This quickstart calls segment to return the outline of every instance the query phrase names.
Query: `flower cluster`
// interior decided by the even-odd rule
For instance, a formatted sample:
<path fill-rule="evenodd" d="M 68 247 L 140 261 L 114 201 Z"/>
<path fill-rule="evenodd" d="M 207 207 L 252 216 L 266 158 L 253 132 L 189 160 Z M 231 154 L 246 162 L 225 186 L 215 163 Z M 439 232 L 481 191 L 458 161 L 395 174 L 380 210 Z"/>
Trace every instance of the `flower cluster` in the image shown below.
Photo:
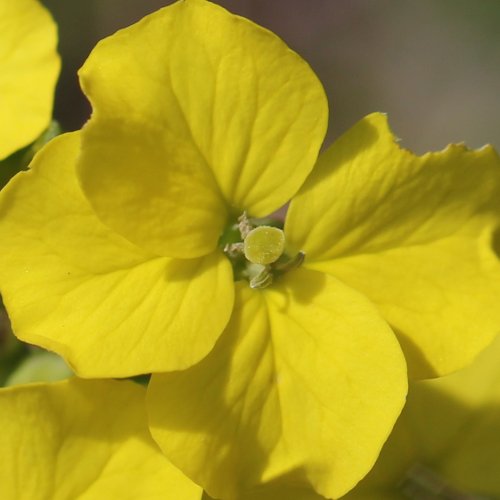
<path fill-rule="evenodd" d="M 0 290 L 17 338 L 60 354 L 80 377 L 91 379 L 125 378 L 152 374 L 146 389 L 127 381 L 75 379 L 57 384 L 12 388 L 0 393 L 1 416 L 17 411 L 20 420 L 7 419 L 8 436 L 0 435 L 1 446 L 14 450 L 36 413 L 45 426 L 30 435 L 37 456 L 51 457 L 38 472 L 42 486 L 21 481 L 34 466 L 31 458 L 2 469 L 0 476 L 13 499 L 21 488 L 41 488 L 43 495 L 65 498 L 138 498 L 299 499 L 339 498 L 350 491 L 371 470 L 405 403 L 408 381 L 443 376 L 467 365 L 492 342 L 500 326 L 500 263 L 493 244 L 500 220 L 500 159 L 491 146 L 472 151 L 459 144 L 420 157 L 400 147 L 382 113 L 370 114 L 319 154 L 327 126 L 328 108 L 323 88 L 309 66 L 272 33 L 205 0 L 181 0 L 98 43 L 80 72 L 81 87 L 92 104 L 93 114 L 82 130 L 54 138 L 36 155 L 28 171 L 17 174 L 0 194 Z M 289 203 L 285 222 L 272 214 Z M 375 498 L 368 476 L 368 498 Z M 80 456 L 78 471 L 73 466 L 74 455 Z M 148 435 L 148 427 L 161 452 Z"/>

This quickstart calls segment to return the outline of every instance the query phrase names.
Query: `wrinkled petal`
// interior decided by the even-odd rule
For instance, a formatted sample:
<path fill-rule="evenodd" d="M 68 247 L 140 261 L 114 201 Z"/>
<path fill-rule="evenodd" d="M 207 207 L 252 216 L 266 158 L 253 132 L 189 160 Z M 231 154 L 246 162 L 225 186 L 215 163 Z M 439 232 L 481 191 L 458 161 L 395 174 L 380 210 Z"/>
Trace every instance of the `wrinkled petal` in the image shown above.
<path fill-rule="evenodd" d="M 199 500 L 201 496 L 200 488 L 186 478 L 166 460 L 150 437 L 147 426 L 144 401 L 145 389 L 131 382 L 72 380 L 53 384 L 23 386 L 0 390 L 0 448 L 4 457 L 0 471 L 0 490 L 4 500 L 27 500 L 47 498 L 55 500 L 79 499 L 94 500 L 99 498 L 141 500 L 167 499 Z"/>
<path fill-rule="evenodd" d="M 154 375 L 149 385 L 148 404 L 152 434 L 168 458 L 214 497 L 231 499 L 239 491 L 245 491 L 288 474 L 296 487 L 312 486 L 318 493 L 330 498 L 337 497 L 352 488 L 372 466 L 403 405 L 406 389 L 406 369 L 401 351 L 394 335 L 369 302 L 330 276 L 307 270 L 296 270 L 263 292 L 253 291 L 245 284 L 238 285 L 234 312 L 227 329 L 210 355 L 199 364 L 183 372 Z"/>
<path fill-rule="evenodd" d="M 105 222 L 132 241 L 143 244 L 163 255 L 174 257 L 202 255 L 212 248 L 220 233 L 226 214 L 220 207 L 207 212 L 207 208 L 221 203 L 217 196 L 220 192 L 234 216 L 245 209 L 255 216 L 267 215 L 288 201 L 301 185 L 313 166 L 326 129 L 327 105 L 323 89 L 308 65 L 272 33 L 207 1 L 189 0 L 174 3 L 99 43 L 80 72 L 82 86 L 94 109 L 90 125 L 85 128 L 79 174 L 87 197 Z M 189 234 L 198 244 L 190 248 L 185 241 Z M 130 221 L 130 213 L 136 210 L 135 220 Z M 186 225 L 185 235 L 178 220 Z"/>
<path fill-rule="evenodd" d="M 493 235 L 498 223 L 500 192 L 500 159 L 491 147 L 471 152 L 461 145 L 451 146 L 440 152 L 416 156 L 398 146 L 383 115 L 375 114 L 367 117 L 350 130 L 322 156 L 317 167 L 291 205 L 285 227 L 288 245 L 305 252 L 307 265 L 332 274 L 365 294 L 376 304 L 397 333 L 407 356 L 411 376 L 419 378 L 446 374 L 467 364 L 489 343 L 500 328 L 500 310 L 496 304 L 500 289 L 500 269 L 497 258 L 491 250 Z"/>
<path fill-rule="evenodd" d="M 30 171 L 17 175 L 0 195 L 0 286 L 15 332 L 22 340 L 39 345 L 61 354 L 79 374 L 86 377 L 109 376 L 118 377 L 136 374 L 185 368 L 200 360 L 210 351 L 226 324 L 231 312 L 234 286 L 230 264 L 222 254 L 213 253 L 205 257 L 191 260 L 174 260 L 147 254 L 111 231 L 99 221 L 83 196 L 76 180 L 74 165 L 79 146 L 79 133 L 63 135 L 50 142 L 35 159 Z"/>
<path fill-rule="evenodd" d="M 497 256 L 491 249 L 491 231 L 487 229 L 478 241 L 465 229 L 453 236 L 425 245 L 416 245 L 373 254 L 369 254 L 311 264 L 315 268 L 330 273 L 363 293 L 373 301 L 396 332 L 406 357 L 411 378 L 426 378 L 444 375 L 467 365 L 489 344 L 500 329 L 500 309 L 497 304 L 500 294 L 500 266 Z"/>
<path fill-rule="evenodd" d="M 442 151 L 418 156 L 400 147 L 388 127 L 387 118 L 379 113 L 366 117 L 346 133 L 322 155 L 312 174 L 291 204 L 286 223 L 287 241 L 298 249 L 306 252 L 309 260 L 322 261 L 347 256 L 378 252 L 394 248 L 426 244 L 452 235 L 468 223 L 480 230 L 494 220 L 498 222 L 498 199 L 500 195 L 500 158 L 490 146 L 472 152 L 462 145 L 451 145 Z"/>
<path fill-rule="evenodd" d="M 53 96 L 56 82 L 60 67 L 60 61 L 56 51 L 57 39 L 57 29 L 47 10 L 34 0 L 0 1 L 0 154 L 0 160 L 36 139 L 48 125 L 52 114 Z"/>

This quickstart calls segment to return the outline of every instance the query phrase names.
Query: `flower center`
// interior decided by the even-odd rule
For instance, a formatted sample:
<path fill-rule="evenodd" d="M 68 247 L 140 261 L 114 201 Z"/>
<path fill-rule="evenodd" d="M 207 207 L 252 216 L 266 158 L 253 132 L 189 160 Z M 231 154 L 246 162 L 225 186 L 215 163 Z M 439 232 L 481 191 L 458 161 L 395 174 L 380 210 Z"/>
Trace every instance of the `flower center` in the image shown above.
<path fill-rule="evenodd" d="M 249 232 L 244 240 L 244 254 L 247 260 L 255 264 L 267 265 L 273 263 L 278 260 L 284 252 L 285 242 L 284 232 L 280 228 L 269 226 L 259 226 Z"/>
<path fill-rule="evenodd" d="M 233 265 L 235 281 L 247 279 L 251 288 L 264 288 L 272 284 L 275 278 L 300 265 L 304 259 L 304 253 L 300 252 L 293 257 L 288 256 L 285 250 L 286 246 L 285 235 L 280 225 L 280 221 L 269 219 L 254 219 L 248 218 L 247 214 L 243 213 L 236 222 L 227 227 L 220 240 L 219 244 Z"/>

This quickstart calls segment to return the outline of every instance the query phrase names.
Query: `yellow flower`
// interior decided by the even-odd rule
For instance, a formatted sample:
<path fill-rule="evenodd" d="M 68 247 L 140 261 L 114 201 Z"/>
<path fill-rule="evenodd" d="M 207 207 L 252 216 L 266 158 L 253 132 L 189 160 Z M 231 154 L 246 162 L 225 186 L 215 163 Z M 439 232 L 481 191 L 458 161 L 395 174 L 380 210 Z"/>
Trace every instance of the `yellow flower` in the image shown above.
<path fill-rule="evenodd" d="M 73 378 L 63 382 L 34 384 L 0 389 L 0 449 L 4 458 L 0 472 L 0 491 L 2 500 L 34 500 L 41 499 L 60 500 L 98 500 L 103 499 L 138 500 L 205 500 L 210 499 L 202 490 L 168 462 L 151 438 L 147 426 L 145 399 L 146 389 L 129 381 L 87 380 Z M 318 498 L 298 488 L 289 488 L 278 485 L 260 485 L 255 491 L 245 492 L 241 500 L 306 500 Z"/>
<path fill-rule="evenodd" d="M 145 388 L 131 382 L 105 381 L 88 381 L 72 379 L 67 381 L 49 384 L 36 384 L 5 389 L 0 389 L 0 448 L 3 458 L 0 470 L 0 490 L 2 500 L 25 500 L 48 499 L 54 500 L 87 499 L 151 500 L 160 498 L 168 500 L 201 500 L 201 489 L 185 477 L 166 460 L 149 435 L 144 402 Z"/>
<path fill-rule="evenodd" d="M 80 73 L 83 87 L 93 106 L 93 116 L 82 132 L 54 139 L 34 160 L 30 172 L 17 175 L 0 198 L 0 257 L 0 287 L 18 337 L 58 352 L 84 377 L 126 376 L 153 371 L 148 400 L 152 432 L 169 459 L 215 498 L 233 498 L 264 484 L 300 484 L 328 497 L 338 497 L 351 489 L 372 466 L 402 407 L 406 390 L 406 366 L 397 338 L 401 341 L 413 375 L 432 376 L 459 368 L 490 342 L 499 324 L 500 267 L 489 241 L 498 221 L 499 159 L 490 147 L 473 152 L 458 145 L 420 158 L 397 147 L 383 115 L 369 115 L 324 153 L 310 176 L 327 126 L 327 104 L 320 84 L 308 66 L 273 34 L 204 0 L 182 0 L 99 43 Z M 283 232 L 259 220 L 293 198 Z"/>
<path fill-rule="evenodd" d="M 435 380 L 417 382 L 410 389 L 408 402 L 375 467 L 356 489 L 343 498 L 347 500 L 402 500 L 410 498 L 454 498 L 487 499 L 500 498 L 500 384 L 500 336 L 484 351 L 472 365 L 452 375 Z"/>
<path fill-rule="evenodd" d="M 57 37 L 56 27 L 48 12 L 35 0 L 2 0 L 0 6 L 0 160 L 8 156 L 15 151 L 35 140 L 48 125 L 52 115 L 53 95 L 60 66 L 60 61 L 56 51 Z"/>

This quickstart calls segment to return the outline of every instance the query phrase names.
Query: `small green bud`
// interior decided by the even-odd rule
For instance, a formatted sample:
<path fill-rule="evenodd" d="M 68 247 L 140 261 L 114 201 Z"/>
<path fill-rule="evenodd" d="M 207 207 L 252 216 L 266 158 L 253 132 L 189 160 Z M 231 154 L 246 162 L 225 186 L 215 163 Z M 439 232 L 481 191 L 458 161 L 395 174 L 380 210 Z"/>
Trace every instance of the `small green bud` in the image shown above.
<path fill-rule="evenodd" d="M 268 226 L 259 226 L 248 233 L 244 241 L 244 252 L 246 259 L 255 264 L 267 265 L 276 261 L 283 253 L 285 245 L 285 239 L 284 232 L 279 228 Z"/>

